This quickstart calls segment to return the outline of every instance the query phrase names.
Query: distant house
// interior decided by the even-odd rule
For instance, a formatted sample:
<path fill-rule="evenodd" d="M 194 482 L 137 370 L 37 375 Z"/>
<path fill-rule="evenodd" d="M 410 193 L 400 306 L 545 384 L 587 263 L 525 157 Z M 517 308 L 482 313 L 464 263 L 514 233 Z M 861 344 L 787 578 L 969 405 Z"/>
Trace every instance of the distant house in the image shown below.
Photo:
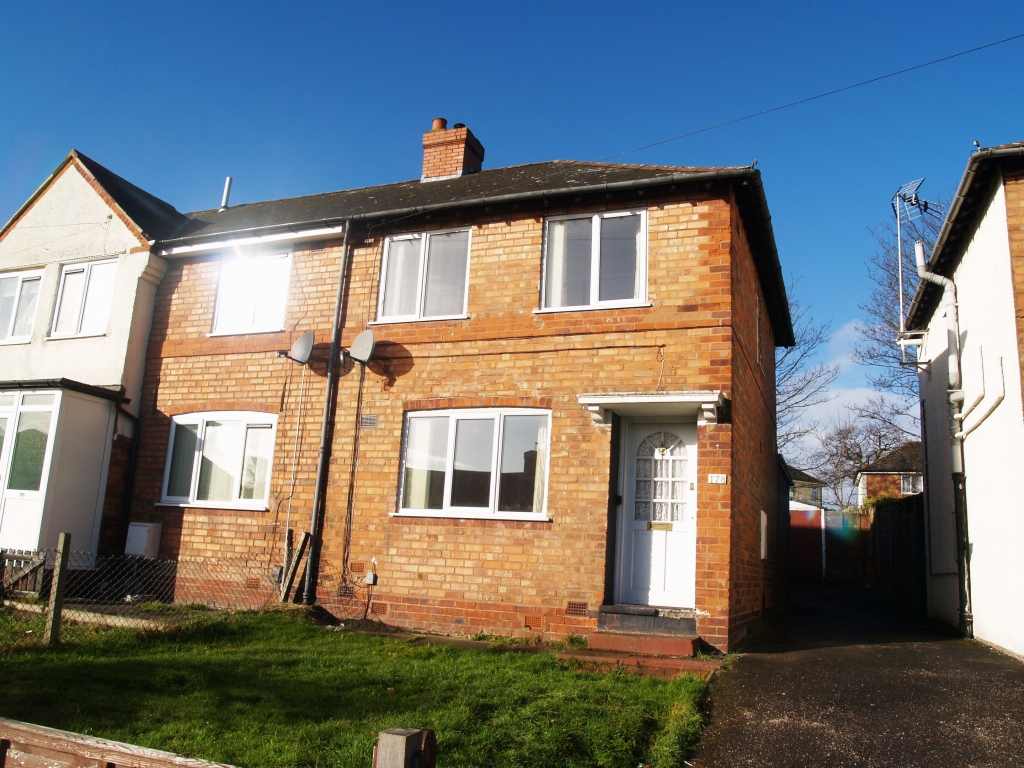
<path fill-rule="evenodd" d="M 141 190 L 74 149 L 0 231 L 0 549 L 54 548 L 60 531 L 70 532 L 74 549 L 102 554 L 121 553 L 127 524 L 126 486 L 133 466 L 135 432 L 155 293 L 167 263 L 151 251 L 152 240 L 170 235 L 184 220 L 173 207 Z"/>
<path fill-rule="evenodd" d="M 855 480 L 858 491 L 858 506 L 863 507 L 872 500 L 881 496 L 889 496 L 894 497 L 910 495 L 923 492 L 922 446 L 920 441 L 908 442 L 880 458 L 860 471 Z"/>
<path fill-rule="evenodd" d="M 1020 509 L 1024 486 L 1021 458 L 1024 453 L 1024 418 L 1021 387 L 1024 340 L 1024 142 L 978 150 L 971 156 L 925 268 L 930 277 L 920 283 L 908 315 L 907 327 L 922 340 L 920 384 L 925 464 L 929 615 L 960 627 L 962 632 L 1024 656 L 1024 612 L 1020 609 L 1024 587 L 1024 515 Z"/>
<path fill-rule="evenodd" d="M 823 490 L 826 484 L 822 481 L 799 469 L 788 467 L 789 471 L 794 485 L 790 488 L 789 497 L 792 502 L 814 508 L 822 508 Z"/>

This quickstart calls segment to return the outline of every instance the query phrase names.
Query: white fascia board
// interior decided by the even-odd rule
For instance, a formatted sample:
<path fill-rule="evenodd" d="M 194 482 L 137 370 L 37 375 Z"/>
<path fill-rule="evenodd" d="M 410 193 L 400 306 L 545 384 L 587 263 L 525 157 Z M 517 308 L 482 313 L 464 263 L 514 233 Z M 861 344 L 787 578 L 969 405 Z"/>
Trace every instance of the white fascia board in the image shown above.
<path fill-rule="evenodd" d="M 633 417 L 689 417 L 698 416 L 698 423 L 717 423 L 716 409 L 722 406 L 725 400 L 724 392 L 720 390 L 703 390 L 701 391 L 688 391 L 645 393 L 605 393 L 583 394 L 578 396 L 578 402 L 592 412 L 595 422 L 607 422 L 605 412 L 613 411 L 622 416 Z"/>
<path fill-rule="evenodd" d="M 218 250 L 287 241 L 292 242 L 298 242 L 321 239 L 326 237 L 343 234 L 344 226 L 335 226 L 258 236 L 245 237 L 225 240 L 205 242 L 200 244 L 175 246 L 170 248 L 163 248 L 158 251 L 158 255 L 171 257 L 189 255 Z"/>

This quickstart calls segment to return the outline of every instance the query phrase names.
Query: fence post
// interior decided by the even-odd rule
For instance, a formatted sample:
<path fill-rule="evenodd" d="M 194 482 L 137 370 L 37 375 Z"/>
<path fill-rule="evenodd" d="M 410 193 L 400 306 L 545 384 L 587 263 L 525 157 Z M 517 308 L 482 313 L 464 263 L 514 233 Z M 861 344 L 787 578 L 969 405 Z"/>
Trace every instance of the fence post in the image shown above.
<path fill-rule="evenodd" d="M 49 605 L 43 642 L 47 645 L 53 645 L 59 642 L 61 616 L 71 536 L 68 532 L 62 532 L 59 536 L 57 553 L 50 593 Z"/>
<path fill-rule="evenodd" d="M 378 744 L 374 747 L 372 768 L 436 768 L 436 740 L 434 732 L 428 729 L 393 728 L 379 733 Z"/>

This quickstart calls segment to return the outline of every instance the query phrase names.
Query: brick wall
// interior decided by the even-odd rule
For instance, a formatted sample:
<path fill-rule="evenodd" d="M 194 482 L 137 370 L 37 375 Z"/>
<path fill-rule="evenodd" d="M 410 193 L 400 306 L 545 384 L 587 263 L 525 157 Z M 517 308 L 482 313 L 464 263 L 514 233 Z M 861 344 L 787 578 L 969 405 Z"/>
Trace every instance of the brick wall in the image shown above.
<path fill-rule="evenodd" d="M 881 495 L 892 496 L 902 496 L 901 481 L 901 474 L 875 473 L 869 473 L 864 475 L 865 481 L 866 495 L 865 499 L 868 500 L 875 498 Z"/>
<path fill-rule="evenodd" d="M 123 554 L 123 532 L 122 527 L 127 479 L 133 440 L 123 435 L 116 435 L 112 443 L 101 519 L 99 540 L 97 546 L 97 555 L 103 557 Z"/>
<path fill-rule="evenodd" d="M 1018 351 L 1022 380 L 1024 380 L 1024 168 L 1017 164 L 1003 166 L 1003 177 L 1014 297 Z"/>
<path fill-rule="evenodd" d="M 747 245 L 732 243 L 738 232 L 727 187 L 666 199 L 646 199 L 637 193 L 593 207 L 505 209 L 471 217 L 465 213 L 406 221 L 395 232 L 473 225 L 467 320 L 376 325 L 379 358 L 369 365 L 362 391 L 362 413 L 377 416 L 377 427 L 361 431 L 354 477 L 350 563 L 380 562 L 374 601 L 388 621 L 416 628 L 464 632 L 527 634 L 526 617 L 548 634 L 593 630 L 604 589 L 608 516 L 610 428 L 595 425 L 576 399 L 580 393 L 721 389 L 734 398 L 733 409 L 759 420 L 772 372 L 742 373 L 733 365 L 732 282 L 756 286 Z M 310 517 L 325 380 L 326 354 L 341 246 L 334 241 L 323 250 L 296 246 L 285 333 L 210 338 L 218 269 L 214 255 L 173 261 L 158 293 L 143 398 L 143 427 L 134 518 L 164 521 L 163 556 L 259 551 L 277 563 L 286 525 L 303 531 Z M 481 407 L 499 404 L 550 408 L 552 415 L 548 508 L 552 523 L 395 517 L 404 412 L 437 407 Z M 764 445 L 741 449 L 740 475 L 734 465 L 735 425 L 719 424 L 699 428 L 699 472 L 730 474 L 730 486 L 699 485 L 697 595 L 700 633 L 724 649 L 730 641 L 730 610 L 750 617 L 760 611 L 760 560 L 749 562 L 751 530 L 759 532 L 756 510 L 772 508 L 761 497 L 774 495 L 774 450 L 769 484 L 764 478 Z M 649 307 L 537 315 L 544 216 L 643 205 L 649 212 Z M 171 415 L 230 407 L 279 414 L 269 509 L 258 513 L 158 506 Z M 333 566 L 342 564 L 359 371 L 350 369 L 341 375 L 328 488 L 323 555 Z M 385 227 L 355 232 L 345 302 L 344 346 L 375 318 Z M 290 487 L 301 369 L 275 354 L 308 329 L 316 333 L 316 346 L 306 387 L 294 492 Z M 775 440 L 762 418 L 742 440 Z M 569 600 L 587 602 L 590 617 L 565 616 Z M 744 545 L 734 545 L 732 529 L 738 522 Z M 750 480 L 758 487 L 748 495 L 736 485 Z M 740 593 L 729 588 L 739 578 Z"/>
<path fill-rule="evenodd" d="M 777 533 L 778 527 L 778 478 L 775 425 L 774 339 L 765 307 L 764 293 L 760 285 L 743 224 L 734 206 L 731 220 L 732 232 L 731 272 L 733 283 L 733 312 L 732 417 L 734 449 L 731 484 L 730 613 L 729 643 L 733 644 L 745 634 L 748 625 L 761 617 L 764 610 L 773 607 L 781 600 L 779 582 L 774 573 L 779 566 Z M 768 515 L 768 558 L 761 560 L 761 511 Z"/>

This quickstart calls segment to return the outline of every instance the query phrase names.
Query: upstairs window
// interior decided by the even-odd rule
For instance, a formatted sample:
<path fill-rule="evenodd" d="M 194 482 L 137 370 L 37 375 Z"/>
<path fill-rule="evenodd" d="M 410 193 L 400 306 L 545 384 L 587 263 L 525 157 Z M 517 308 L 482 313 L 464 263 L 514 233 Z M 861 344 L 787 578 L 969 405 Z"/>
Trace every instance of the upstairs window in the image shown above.
<path fill-rule="evenodd" d="M 546 224 L 546 245 L 542 309 L 551 310 L 629 306 L 646 302 L 646 211 L 622 211 L 583 216 L 570 216 L 549 219 Z"/>
<path fill-rule="evenodd" d="M 42 271 L 0 274 L 0 343 L 9 343 L 26 342 L 30 340 L 42 281 Z"/>
<path fill-rule="evenodd" d="M 63 268 L 51 333 L 51 337 L 62 337 L 100 335 L 106 332 L 113 297 L 118 260 L 107 260 L 93 263 L 67 265 Z"/>
<path fill-rule="evenodd" d="M 277 416 L 265 413 L 228 411 L 191 414 L 173 417 L 165 467 L 162 503 L 222 508 L 263 509 L 267 506 Z"/>
<path fill-rule="evenodd" d="M 291 254 L 277 254 L 266 256 L 252 256 L 224 259 L 221 263 L 216 310 L 212 334 L 218 335 L 278 332 L 283 331 L 291 267 Z"/>
<path fill-rule="evenodd" d="M 466 314 L 470 235 L 468 230 L 422 233 L 390 237 L 385 242 L 378 312 L 378 322 L 397 322 L 427 319 L 461 318 Z"/>
<path fill-rule="evenodd" d="M 482 409 L 478 410 L 430 411 L 408 414 L 402 464 L 401 515 L 521 519 L 545 519 L 547 463 L 551 417 L 547 411 Z"/>

